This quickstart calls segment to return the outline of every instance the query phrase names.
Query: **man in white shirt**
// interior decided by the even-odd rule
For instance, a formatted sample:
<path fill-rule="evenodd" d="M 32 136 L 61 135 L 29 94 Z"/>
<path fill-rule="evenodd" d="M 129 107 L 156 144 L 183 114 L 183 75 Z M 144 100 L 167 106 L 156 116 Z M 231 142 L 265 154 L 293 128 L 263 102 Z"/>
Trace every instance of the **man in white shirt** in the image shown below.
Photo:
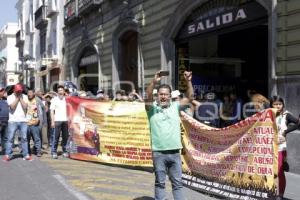
<path fill-rule="evenodd" d="M 27 95 L 23 94 L 22 93 L 24 89 L 22 84 L 16 84 L 14 87 L 14 93 L 8 96 L 7 101 L 7 102 L 9 106 L 9 115 L 8 126 L 7 135 L 6 150 L 5 154 L 7 154 L 3 157 L 3 161 L 8 161 L 12 159 L 12 147 L 14 139 L 15 133 L 18 129 L 20 134 L 21 139 L 21 143 L 23 158 L 25 160 L 32 161 L 32 157 L 28 154 L 27 131 L 28 128 L 27 123 L 28 120 L 26 116 L 28 104 L 28 99 Z"/>
<path fill-rule="evenodd" d="M 61 142 L 63 153 L 63 157 L 68 157 L 67 149 L 66 148 L 69 135 L 68 130 L 67 110 L 66 106 L 65 91 L 64 86 L 59 85 L 57 88 L 57 92 L 58 96 L 54 97 L 51 101 L 50 109 L 51 113 L 51 127 L 55 129 L 52 140 L 51 154 L 53 159 L 57 159 L 58 158 L 57 154 L 57 150 L 59 138 L 61 132 L 62 138 L 62 142 Z"/>

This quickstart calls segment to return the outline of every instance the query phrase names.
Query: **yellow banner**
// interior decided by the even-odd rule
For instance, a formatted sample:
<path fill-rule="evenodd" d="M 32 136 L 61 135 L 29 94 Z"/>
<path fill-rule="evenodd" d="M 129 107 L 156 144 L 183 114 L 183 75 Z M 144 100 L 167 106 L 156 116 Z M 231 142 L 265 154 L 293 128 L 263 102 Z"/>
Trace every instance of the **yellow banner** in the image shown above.
<path fill-rule="evenodd" d="M 277 187 L 278 163 L 278 139 L 274 112 L 271 108 L 230 126 L 222 129 L 213 128 L 199 122 L 188 115 L 182 112 L 182 140 L 183 144 L 182 157 L 184 174 L 183 178 L 184 184 L 198 190 L 202 190 L 234 199 L 259 199 L 270 198 L 276 193 Z M 68 107 L 68 113 L 70 117 L 70 157 L 74 159 L 95 161 L 116 164 L 135 166 L 152 167 L 152 156 L 150 144 L 150 134 L 147 116 L 143 103 L 121 102 L 101 102 L 75 97 L 67 97 Z"/>
<path fill-rule="evenodd" d="M 98 102 L 91 100 L 83 99 L 75 97 L 67 98 L 68 106 L 68 112 L 71 117 L 70 127 L 71 139 L 70 152 L 70 157 L 75 159 L 96 161 L 115 164 L 150 167 L 152 166 L 152 155 L 150 145 L 149 129 L 148 122 L 143 103 L 138 103 L 120 102 L 116 103 L 108 102 Z"/>
<path fill-rule="evenodd" d="M 184 147 L 183 152 L 183 168 L 186 173 L 184 176 L 184 183 L 196 189 L 203 190 L 218 194 L 234 199 L 259 199 L 268 198 L 276 194 L 277 183 L 278 167 L 278 141 L 277 130 L 275 122 L 275 114 L 272 109 L 268 109 L 231 126 L 220 129 L 210 127 L 197 121 L 188 115 L 182 112 L 182 120 L 185 131 L 183 131 L 183 143 Z"/>

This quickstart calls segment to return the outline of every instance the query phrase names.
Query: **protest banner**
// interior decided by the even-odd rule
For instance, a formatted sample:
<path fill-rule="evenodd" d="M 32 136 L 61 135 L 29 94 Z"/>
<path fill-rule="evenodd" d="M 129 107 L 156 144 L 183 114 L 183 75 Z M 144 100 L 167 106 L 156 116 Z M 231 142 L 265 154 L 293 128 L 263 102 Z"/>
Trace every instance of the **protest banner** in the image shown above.
<path fill-rule="evenodd" d="M 185 174 L 183 177 L 184 183 L 192 188 L 223 196 L 232 199 L 267 199 L 271 198 L 276 194 L 278 170 L 278 141 L 277 130 L 275 122 L 275 114 L 272 109 L 268 109 L 226 128 L 213 128 L 199 122 L 182 112 L 182 120 L 185 131 L 183 131 L 183 143 L 184 147 L 183 152 L 183 167 Z"/>
<path fill-rule="evenodd" d="M 99 102 L 92 100 L 75 97 L 71 97 L 67 98 L 68 108 L 68 113 L 70 117 L 70 157 L 74 159 L 95 161 L 116 164 L 148 167 L 152 166 L 152 155 L 150 146 L 149 129 L 147 118 L 147 116 L 144 110 L 144 103 L 117 102 Z"/>
<path fill-rule="evenodd" d="M 184 174 L 183 179 L 185 185 L 194 189 L 199 190 L 233 199 L 268 199 L 274 196 L 277 190 L 278 160 L 278 142 L 277 130 L 275 122 L 275 112 L 271 109 L 267 109 L 231 126 L 220 129 L 207 126 L 199 122 L 181 111 L 182 121 L 182 140 L 183 144 L 182 157 Z M 68 113 L 70 120 L 70 157 L 76 159 L 131 166 L 152 167 L 152 157 L 150 142 L 150 131 L 146 112 L 143 103 L 127 102 L 103 102 L 75 97 L 67 97 Z"/>

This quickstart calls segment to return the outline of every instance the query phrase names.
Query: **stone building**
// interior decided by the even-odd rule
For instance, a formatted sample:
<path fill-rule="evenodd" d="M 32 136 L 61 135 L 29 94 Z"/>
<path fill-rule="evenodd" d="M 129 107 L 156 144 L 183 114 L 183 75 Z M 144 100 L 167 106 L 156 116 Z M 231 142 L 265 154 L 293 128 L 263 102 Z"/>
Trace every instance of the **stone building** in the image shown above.
<path fill-rule="evenodd" d="M 233 91 L 247 102 L 246 91 L 250 88 L 268 97 L 277 93 L 287 100 L 287 109 L 292 111 L 296 116 L 300 111 L 297 98 L 300 94 L 300 83 L 299 79 L 300 71 L 300 1 L 294 0 L 160 0 L 68 0 L 65 5 L 65 42 L 64 51 L 66 55 L 65 64 L 65 78 L 76 82 L 80 89 L 96 92 L 99 87 L 112 92 L 119 88 L 130 91 L 132 87 L 144 94 L 144 89 L 152 78 L 154 73 L 159 70 L 170 70 L 170 75 L 165 81 L 177 89 L 184 90 L 185 86 L 182 81 L 182 71 L 187 70 L 193 70 L 193 84 L 197 95 L 201 97 L 203 93 L 212 91 L 221 96 L 225 93 Z M 300 142 L 299 135 L 296 133 L 289 136 L 290 149 L 289 158 L 293 171 L 300 173 L 299 167 L 300 162 L 299 151 L 296 145 Z"/>
<path fill-rule="evenodd" d="M 24 77 L 24 83 L 29 87 L 46 91 L 56 84 L 57 84 L 64 79 L 63 63 L 64 57 L 62 50 L 64 41 L 62 29 L 64 25 L 64 2 L 60 0 L 18 0 L 15 6 L 17 11 L 19 31 L 16 35 L 16 47 L 18 47 L 19 53 L 19 66 L 23 69 Z"/>

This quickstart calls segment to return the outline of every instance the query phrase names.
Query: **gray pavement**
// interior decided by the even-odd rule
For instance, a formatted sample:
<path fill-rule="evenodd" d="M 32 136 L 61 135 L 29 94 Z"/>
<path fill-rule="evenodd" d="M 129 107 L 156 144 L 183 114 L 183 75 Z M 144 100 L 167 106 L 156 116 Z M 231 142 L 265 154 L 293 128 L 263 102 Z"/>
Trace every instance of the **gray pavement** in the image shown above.
<path fill-rule="evenodd" d="M 0 200 L 15 200 L 19 199 L 26 200 L 55 200 L 59 199 L 66 200 L 110 200 L 114 199 L 125 200 L 154 200 L 153 195 L 153 182 L 154 174 L 148 171 L 124 168 L 115 166 L 103 165 L 99 163 L 86 162 L 68 159 L 62 159 L 60 156 L 58 160 L 51 159 L 49 155 L 44 154 L 42 158 L 34 157 L 34 161 L 25 161 L 21 158 L 17 158 L 7 162 L 0 161 Z M 201 199 L 214 200 L 215 198 L 209 196 L 186 188 L 183 189 L 187 200 Z M 172 199 L 171 188 L 169 182 L 167 188 L 167 193 L 168 199 Z"/>
<path fill-rule="evenodd" d="M 286 174 L 287 184 L 285 193 L 285 197 L 286 199 L 295 200 L 299 200 L 300 198 L 300 176 L 299 174 L 291 173 L 287 172 Z"/>
<path fill-rule="evenodd" d="M 39 161 L 37 157 L 32 161 L 24 161 L 21 157 L 7 162 L 0 161 L 0 200 L 16 200 L 20 199 L 25 200 L 55 200 L 59 199 L 68 200 L 73 200 L 77 199 L 82 200 L 89 200 L 90 198 L 83 194 L 77 191 L 71 186 L 65 183 L 64 178 L 57 174 L 44 163 Z"/>
<path fill-rule="evenodd" d="M 49 155 L 44 154 L 41 159 L 34 157 L 33 162 L 25 161 L 20 158 L 15 159 L 9 162 L 0 161 L 0 200 L 15 200 L 19 199 L 26 200 L 55 200 L 59 199 L 68 200 L 109 200 L 116 199 L 121 200 L 125 199 L 138 200 L 153 200 L 153 181 L 154 175 L 150 172 L 100 164 L 96 163 L 65 159 L 52 160 Z M 300 175 L 290 173 L 286 173 L 287 179 L 286 199 L 293 200 L 300 199 Z M 187 200 L 212 200 L 217 198 L 185 188 L 184 190 Z M 170 184 L 167 185 L 168 198 L 172 199 Z"/>

